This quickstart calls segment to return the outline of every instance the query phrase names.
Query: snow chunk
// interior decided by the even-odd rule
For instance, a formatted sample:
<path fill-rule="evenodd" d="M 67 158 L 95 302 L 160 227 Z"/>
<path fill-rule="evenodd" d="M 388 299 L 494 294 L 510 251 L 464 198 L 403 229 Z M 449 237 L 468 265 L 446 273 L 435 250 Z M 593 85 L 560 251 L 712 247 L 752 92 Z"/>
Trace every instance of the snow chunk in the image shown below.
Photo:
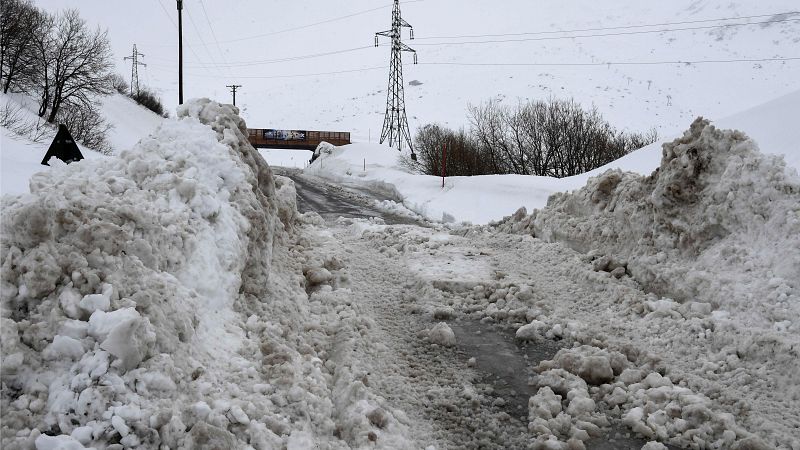
<path fill-rule="evenodd" d="M 69 336 L 55 335 L 53 342 L 46 347 L 43 353 L 45 359 L 55 360 L 65 358 L 73 360 L 76 360 L 81 358 L 85 352 L 82 342 Z"/>
<path fill-rule="evenodd" d="M 444 322 L 440 322 L 432 328 L 428 334 L 428 337 L 430 342 L 444 346 L 455 346 L 456 344 L 455 335 L 451 328 Z"/>
<path fill-rule="evenodd" d="M 534 340 L 542 338 L 547 327 L 546 323 L 536 320 L 534 320 L 529 323 L 518 328 L 515 335 L 517 339 L 524 340 Z"/>
<path fill-rule="evenodd" d="M 108 311 L 110 308 L 110 304 L 111 296 L 113 292 L 113 288 L 110 284 L 104 283 L 102 287 L 102 294 L 90 294 L 85 296 L 79 301 L 79 307 L 91 314 L 97 311 Z"/>
<path fill-rule="evenodd" d="M 649 441 L 643 446 L 642 446 L 641 450 L 667 450 L 668 448 L 663 444 L 659 442 L 655 441 Z"/>
<path fill-rule="evenodd" d="M 91 316 L 89 320 L 88 334 L 100 341 L 104 340 L 114 329 L 127 323 L 141 318 L 140 314 L 132 307 L 118 309 L 111 312 L 95 311 Z"/>
<path fill-rule="evenodd" d="M 42 434 L 35 439 L 36 450 L 81 450 L 86 448 L 76 439 L 68 435 L 50 436 Z"/>

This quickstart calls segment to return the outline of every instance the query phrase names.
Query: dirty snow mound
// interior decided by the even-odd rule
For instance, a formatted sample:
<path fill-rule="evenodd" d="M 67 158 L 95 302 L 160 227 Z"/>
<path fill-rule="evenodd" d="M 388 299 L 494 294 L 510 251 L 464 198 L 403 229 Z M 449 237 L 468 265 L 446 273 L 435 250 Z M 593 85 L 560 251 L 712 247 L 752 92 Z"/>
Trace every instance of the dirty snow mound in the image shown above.
<path fill-rule="evenodd" d="M 205 100 L 192 101 L 178 110 L 179 120 L 165 121 L 154 134 L 115 158 L 82 161 L 33 176 L 30 194 L 2 197 L 2 448 L 80 448 L 91 445 L 100 448 L 115 444 L 131 447 L 231 448 L 245 442 L 257 449 L 283 445 L 279 436 L 290 428 L 283 419 L 268 412 L 272 403 L 266 396 L 252 396 L 253 392 L 272 393 L 273 386 L 252 387 L 256 366 L 236 354 L 259 344 L 249 342 L 241 329 L 232 327 L 245 305 L 265 302 L 278 216 L 271 170 L 247 141 L 244 124 L 235 108 Z M 237 380 L 238 392 L 221 380 L 217 377 Z M 221 374 L 213 364 L 218 359 L 226 366 Z"/>
<path fill-rule="evenodd" d="M 760 153 L 756 144 L 740 131 L 719 130 L 700 117 L 681 138 L 664 145 L 661 165 L 652 175 L 645 176 L 613 170 L 591 179 L 585 187 L 573 193 L 559 193 L 551 197 L 546 207 L 529 215 L 517 214 L 499 225 L 500 230 L 529 233 L 548 241 L 559 241 L 592 256 L 596 270 L 609 272 L 617 277 L 629 274 L 651 292 L 683 302 L 690 300 L 712 304 L 717 318 L 739 313 L 750 323 L 780 331 L 800 331 L 800 224 L 800 178 L 795 170 L 787 168 L 782 158 Z"/>

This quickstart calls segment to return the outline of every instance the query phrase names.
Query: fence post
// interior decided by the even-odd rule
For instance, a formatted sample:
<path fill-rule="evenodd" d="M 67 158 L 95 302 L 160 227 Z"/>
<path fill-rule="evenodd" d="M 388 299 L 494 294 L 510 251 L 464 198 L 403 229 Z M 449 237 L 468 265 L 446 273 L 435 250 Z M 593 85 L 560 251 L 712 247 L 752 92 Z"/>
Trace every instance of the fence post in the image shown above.
<path fill-rule="evenodd" d="M 442 166 L 442 190 L 445 186 L 446 168 L 446 151 L 447 145 L 445 142 L 443 145 Z"/>

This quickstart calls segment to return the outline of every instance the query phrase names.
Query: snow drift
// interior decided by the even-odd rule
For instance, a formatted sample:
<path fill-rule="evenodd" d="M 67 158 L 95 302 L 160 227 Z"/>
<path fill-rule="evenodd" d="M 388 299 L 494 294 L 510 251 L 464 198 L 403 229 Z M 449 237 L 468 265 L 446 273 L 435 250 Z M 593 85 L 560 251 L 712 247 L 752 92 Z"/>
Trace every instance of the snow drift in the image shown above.
<path fill-rule="evenodd" d="M 798 305 L 800 298 L 800 178 L 795 170 L 787 168 L 781 157 L 760 154 L 755 143 L 742 132 L 718 130 L 706 120 L 697 119 L 683 137 L 664 145 L 661 166 L 648 177 L 613 169 L 589 180 L 585 187 L 573 193 L 558 193 L 549 198 L 548 206 L 527 216 L 523 210 L 498 225 L 500 230 L 529 233 L 544 240 L 563 242 L 577 250 L 591 255 L 596 269 L 610 272 L 617 276 L 630 275 L 650 291 L 683 302 L 692 301 L 712 304 L 718 317 L 738 313 L 746 314 L 751 324 L 796 332 L 800 329 Z"/>
<path fill-rule="evenodd" d="M 33 176 L 30 194 L 2 198 L 2 444 L 3 448 L 72 446 L 121 444 L 125 446 L 226 446 L 236 440 L 223 423 L 237 422 L 247 429 L 246 414 L 235 403 L 226 405 L 231 421 L 214 420 L 214 409 L 201 401 L 190 411 L 180 411 L 177 406 L 193 398 L 206 398 L 215 381 L 195 382 L 209 368 L 202 350 L 224 349 L 231 341 L 223 326 L 237 304 L 258 303 L 265 297 L 276 233 L 280 230 L 273 178 L 269 167 L 247 141 L 245 127 L 235 108 L 201 99 L 180 107 L 177 121 L 167 121 L 151 136 L 117 158 L 83 161 Z M 247 428 L 253 442 L 273 436 L 263 425 Z"/>

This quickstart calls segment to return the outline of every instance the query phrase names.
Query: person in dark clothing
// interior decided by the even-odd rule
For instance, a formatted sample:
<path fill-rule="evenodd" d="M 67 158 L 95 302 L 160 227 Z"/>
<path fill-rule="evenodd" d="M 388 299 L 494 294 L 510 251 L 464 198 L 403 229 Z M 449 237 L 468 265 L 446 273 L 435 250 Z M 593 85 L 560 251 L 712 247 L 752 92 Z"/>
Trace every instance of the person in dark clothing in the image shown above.
<path fill-rule="evenodd" d="M 68 164 L 74 161 L 78 161 L 84 159 L 84 158 L 68 129 L 65 124 L 60 124 L 59 129 L 44 158 L 40 164 L 49 165 L 50 158 L 54 156 Z"/>

